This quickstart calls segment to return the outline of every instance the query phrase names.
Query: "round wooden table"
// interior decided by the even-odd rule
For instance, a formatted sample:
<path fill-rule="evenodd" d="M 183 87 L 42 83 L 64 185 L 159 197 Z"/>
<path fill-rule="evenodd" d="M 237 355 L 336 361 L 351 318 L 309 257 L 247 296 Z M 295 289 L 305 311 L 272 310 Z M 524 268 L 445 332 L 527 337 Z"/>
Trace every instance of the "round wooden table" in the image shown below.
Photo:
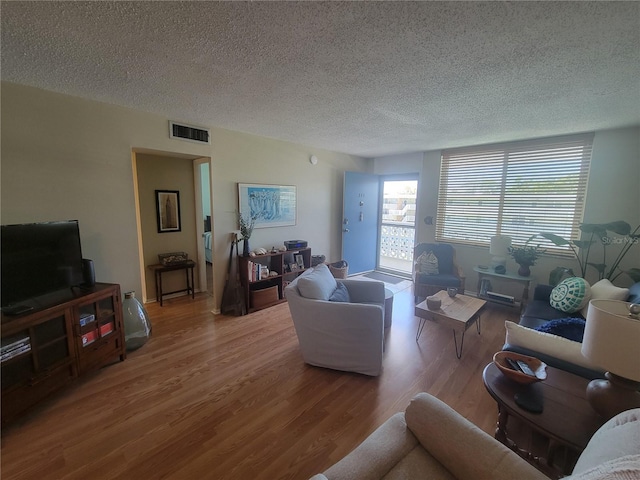
<path fill-rule="evenodd" d="M 553 479 L 570 474 L 580 453 L 584 450 L 589 440 L 605 420 L 596 414 L 586 399 L 586 390 L 589 380 L 562 370 L 547 366 L 547 379 L 530 385 L 522 385 L 506 377 L 492 362 L 483 370 L 483 381 L 488 392 L 497 401 L 499 413 L 495 438 L 515 451 Z M 515 394 L 536 395 L 543 399 L 543 413 L 532 413 L 517 405 L 514 398 Z M 532 439 L 534 435 L 547 441 L 537 443 Z"/>

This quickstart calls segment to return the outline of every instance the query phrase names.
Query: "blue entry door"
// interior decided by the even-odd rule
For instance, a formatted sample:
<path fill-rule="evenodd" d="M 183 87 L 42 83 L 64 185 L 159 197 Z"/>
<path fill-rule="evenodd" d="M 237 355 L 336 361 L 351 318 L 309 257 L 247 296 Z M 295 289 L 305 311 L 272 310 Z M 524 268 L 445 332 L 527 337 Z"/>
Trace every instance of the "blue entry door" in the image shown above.
<path fill-rule="evenodd" d="M 378 255 L 379 207 L 380 182 L 378 175 L 355 172 L 345 172 L 343 198 L 342 253 L 342 258 L 348 262 L 349 267 L 348 271 L 349 275 L 375 270 Z"/>

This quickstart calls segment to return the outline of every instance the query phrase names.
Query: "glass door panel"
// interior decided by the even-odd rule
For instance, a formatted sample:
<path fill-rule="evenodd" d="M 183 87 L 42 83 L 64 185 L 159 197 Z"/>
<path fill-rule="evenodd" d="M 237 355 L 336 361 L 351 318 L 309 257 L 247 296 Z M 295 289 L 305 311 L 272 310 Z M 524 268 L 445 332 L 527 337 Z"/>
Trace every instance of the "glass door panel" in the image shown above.
<path fill-rule="evenodd" d="M 378 269 L 410 278 L 412 271 L 412 263 L 415 238 L 415 225 L 418 182 L 416 177 L 403 179 L 384 179 L 382 187 L 383 193 L 381 200 L 381 221 L 379 225 L 380 246 L 378 260 Z"/>

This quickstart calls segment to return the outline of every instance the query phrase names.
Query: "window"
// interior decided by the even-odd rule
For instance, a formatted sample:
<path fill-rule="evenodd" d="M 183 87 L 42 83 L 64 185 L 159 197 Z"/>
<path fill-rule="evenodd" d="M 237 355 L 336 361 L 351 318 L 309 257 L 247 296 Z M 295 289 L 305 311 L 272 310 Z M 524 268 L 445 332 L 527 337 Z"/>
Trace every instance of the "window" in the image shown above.
<path fill-rule="evenodd" d="M 436 240 L 443 242 L 455 242 L 488 247 L 491 236 L 498 234 L 511 236 L 513 245 L 522 245 L 532 235 L 542 232 L 551 232 L 568 239 L 578 239 L 580 235 L 579 226 L 582 220 L 591 154 L 593 134 L 455 149 L 443 151 L 437 213 Z M 569 249 L 545 244 L 546 249 L 564 254 Z"/>

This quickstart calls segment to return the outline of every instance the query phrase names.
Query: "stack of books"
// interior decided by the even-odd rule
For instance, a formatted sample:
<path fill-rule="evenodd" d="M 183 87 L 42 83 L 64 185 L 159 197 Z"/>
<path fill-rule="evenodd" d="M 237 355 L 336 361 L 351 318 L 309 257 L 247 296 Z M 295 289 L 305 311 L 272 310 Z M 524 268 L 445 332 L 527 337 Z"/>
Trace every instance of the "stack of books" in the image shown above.
<path fill-rule="evenodd" d="M 256 281 L 265 279 L 269 277 L 269 268 L 267 265 L 263 265 L 259 263 L 248 261 L 247 264 L 248 273 L 247 271 L 249 281 Z"/>
<path fill-rule="evenodd" d="M 489 279 L 484 278 L 481 283 L 480 290 L 480 295 L 485 296 L 486 296 L 488 291 L 490 291 L 492 287 Z"/>
<path fill-rule="evenodd" d="M 26 336 L 15 336 L 4 339 L 0 348 L 0 361 L 3 362 L 7 360 L 23 353 L 31 350 L 30 337 Z"/>

